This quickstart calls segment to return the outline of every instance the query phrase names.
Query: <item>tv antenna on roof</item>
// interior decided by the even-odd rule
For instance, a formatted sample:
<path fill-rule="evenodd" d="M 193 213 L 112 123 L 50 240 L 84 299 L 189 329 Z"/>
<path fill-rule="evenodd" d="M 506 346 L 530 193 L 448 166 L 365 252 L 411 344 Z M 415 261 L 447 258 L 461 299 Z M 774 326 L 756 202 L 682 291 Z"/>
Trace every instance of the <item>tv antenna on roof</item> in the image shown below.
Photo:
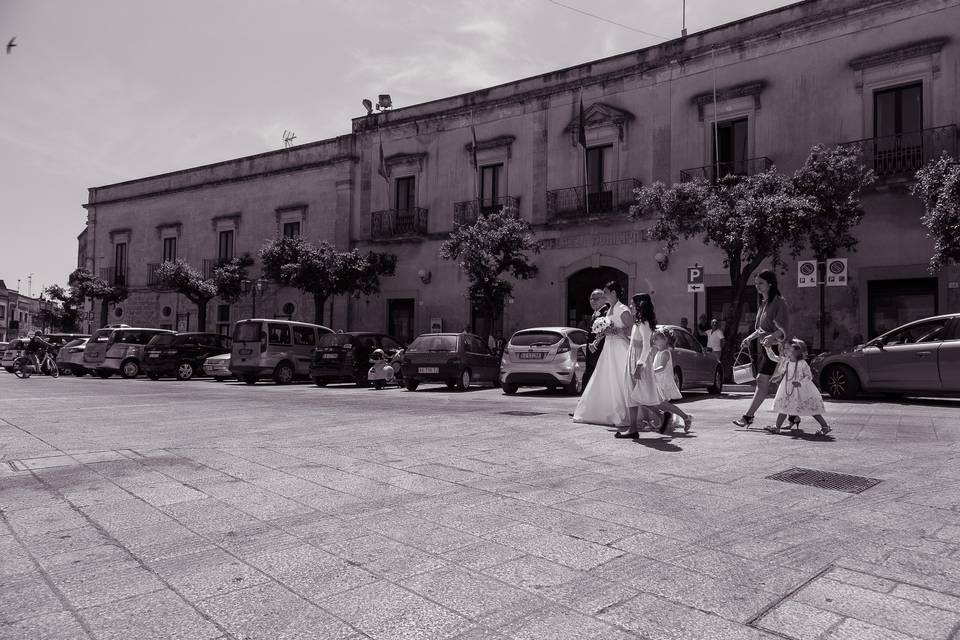
<path fill-rule="evenodd" d="M 284 148 L 288 148 L 292 145 L 292 141 L 296 138 L 294 131 L 284 130 L 282 140 L 283 138 Z"/>

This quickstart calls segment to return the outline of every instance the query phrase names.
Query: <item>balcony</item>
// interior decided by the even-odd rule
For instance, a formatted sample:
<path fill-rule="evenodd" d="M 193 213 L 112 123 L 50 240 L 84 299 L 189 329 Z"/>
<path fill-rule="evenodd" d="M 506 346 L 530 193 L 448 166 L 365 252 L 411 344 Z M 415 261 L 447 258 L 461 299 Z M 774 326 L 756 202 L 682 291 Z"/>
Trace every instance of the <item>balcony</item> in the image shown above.
<path fill-rule="evenodd" d="M 502 197 L 463 201 L 454 203 L 454 222 L 458 225 L 472 225 L 478 218 L 478 214 L 485 216 L 494 213 L 499 213 L 506 209 L 518 212 L 519 208 L 519 198 L 507 196 Z"/>
<path fill-rule="evenodd" d="M 728 175 L 747 176 L 753 175 L 767 171 L 774 165 L 769 157 L 758 157 L 744 160 L 717 163 L 700 167 L 680 170 L 680 182 L 687 182 L 696 179 L 703 179 L 713 182 Z"/>
<path fill-rule="evenodd" d="M 914 132 L 866 139 L 844 143 L 840 146 L 859 145 L 862 151 L 862 161 L 866 166 L 874 171 L 878 178 L 891 178 L 912 179 L 917 171 L 930 161 L 936 159 L 945 151 L 956 158 L 957 148 L 957 125 L 949 125 Z"/>
<path fill-rule="evenodd" d="M 99 278 L 105 282 L 110 286 L 127 286 L 127 274 L 125 269 L 119 270 L 114 267 L 99 268 Z"/>
<path fill-rule="evenodd" d="M 585 186 L 579 186 L 547 191 L 547 213 L 549 221 L 569 221 L 586 218 L 627 212 L 630 206 L 635 203 L 634 190 L 642 185 L 638 179 L 621 180 L 601 183 L 599 189 L 585 194 Z"/>
<path fill-rule="evenodd" d="M 428 231 L 428 209 L 417 207 L 406 209 L 393 209 L 371 212 L 371 239 L 380 240 L 414 236 L 425 236 Z"/>

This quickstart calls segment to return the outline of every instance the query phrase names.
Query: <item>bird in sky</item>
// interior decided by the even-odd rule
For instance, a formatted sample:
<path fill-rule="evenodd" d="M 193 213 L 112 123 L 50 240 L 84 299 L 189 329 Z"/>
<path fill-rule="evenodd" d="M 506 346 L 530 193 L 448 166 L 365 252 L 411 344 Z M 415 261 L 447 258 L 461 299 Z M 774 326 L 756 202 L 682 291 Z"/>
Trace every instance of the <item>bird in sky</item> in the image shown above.
<path fill-rule="evenodd" d="M 17 46 L 15 43 L 15 37 L 14 35 L 9 41 L 6 46 L 6 53 L 9 54 L 12 52 L 13 47 Z"/>

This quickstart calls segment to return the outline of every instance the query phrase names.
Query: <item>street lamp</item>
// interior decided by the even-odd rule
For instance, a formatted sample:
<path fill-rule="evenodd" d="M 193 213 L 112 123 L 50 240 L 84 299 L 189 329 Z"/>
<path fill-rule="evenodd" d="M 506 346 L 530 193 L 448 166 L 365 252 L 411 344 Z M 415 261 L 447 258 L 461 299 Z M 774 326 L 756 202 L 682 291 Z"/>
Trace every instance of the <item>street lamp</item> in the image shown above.
<path fill-rule="evenodd" d="M 262 295 L 266 280 L 262 278 L 258 278 L 254 280 L 243 279 L 242 283 L 242 289 L 245 294 L 249 293 L 252 301 L 252 317 L 256 318 L 256 300 L 258 295 Z"/>

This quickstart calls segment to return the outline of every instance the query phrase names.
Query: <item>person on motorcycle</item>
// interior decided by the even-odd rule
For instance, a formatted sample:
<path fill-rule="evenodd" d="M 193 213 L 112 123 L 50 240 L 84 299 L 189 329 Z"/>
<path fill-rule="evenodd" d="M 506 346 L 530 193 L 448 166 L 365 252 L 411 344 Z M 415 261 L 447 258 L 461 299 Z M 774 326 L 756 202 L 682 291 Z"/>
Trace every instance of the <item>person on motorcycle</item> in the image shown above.
<path fill-rule="evenodd" d="M 54 345 L 42 338 L 42 332 L 37 330 L 26 346 L 25 350 L 37 373 L 41 373 L 41 360 L 38 354 L 43 350 L 52 348 Z"/>

